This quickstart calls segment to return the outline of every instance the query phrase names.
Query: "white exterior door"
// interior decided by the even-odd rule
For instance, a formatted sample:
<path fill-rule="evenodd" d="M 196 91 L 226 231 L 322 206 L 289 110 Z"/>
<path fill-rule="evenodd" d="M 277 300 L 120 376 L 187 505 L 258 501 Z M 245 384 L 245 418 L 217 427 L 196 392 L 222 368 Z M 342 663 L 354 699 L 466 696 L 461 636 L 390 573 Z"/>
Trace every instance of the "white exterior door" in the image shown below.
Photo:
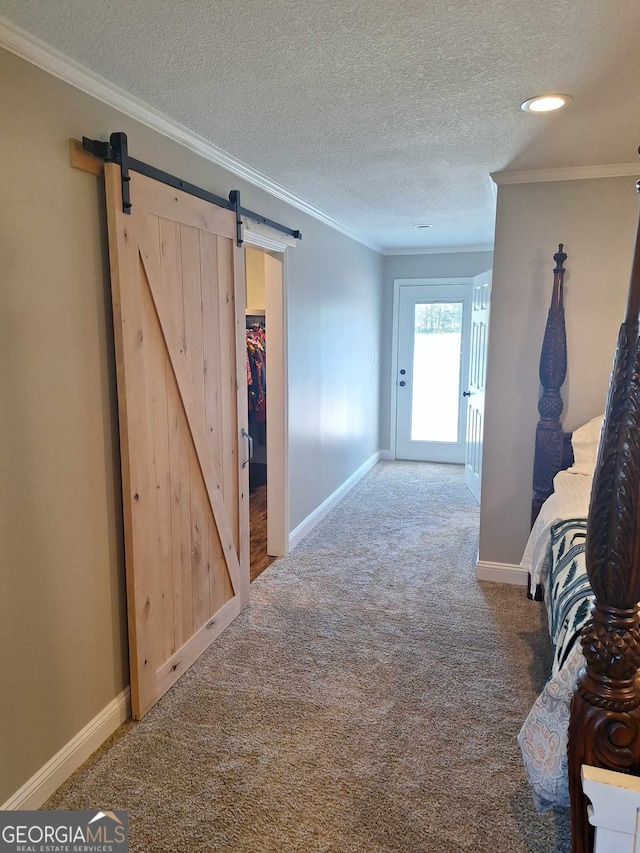
<path fill-rule="evenodd" d="M 473 289 L 471 284 L 424 285 L 402 285 L 399 290 L 398 311 L 398 334 L 396 392 L 396 458 L 413 460 L 464 463 L 466 434 L 466 399 L 462 395 L 468 384 L 471 308 Z"/>
<path fill-rule="evenodd" d="M 482 466 L 484 406 L 488 332 L 492 270 L 474 277 L 471 319 L 471 345 L 468 388 L 465 393 L 468 400 L 467 421 L 467 433 L 465 467 L 465 484 L 479 503 L 480 497 Z"/>

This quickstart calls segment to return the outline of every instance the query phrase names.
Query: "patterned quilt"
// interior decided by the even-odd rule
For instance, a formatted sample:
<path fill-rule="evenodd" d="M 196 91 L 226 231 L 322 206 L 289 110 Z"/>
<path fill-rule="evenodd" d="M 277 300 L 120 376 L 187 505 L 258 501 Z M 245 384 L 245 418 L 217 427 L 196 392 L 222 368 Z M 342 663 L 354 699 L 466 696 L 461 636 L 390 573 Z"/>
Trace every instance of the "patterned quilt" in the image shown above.
<path fill-rule="evenodd" d="M 586 519 L 574 519 L 560 521 L 551 528 L 549 574 L 545 599 L 549 620 L 549 629 L 554 651 L 554 659 L 552 675 L 556 674 L 567 659 L 571 649 L 577 640 L 580 631 L 589 618 L 593 595 L 586 572 L 585 559 L 586 529 Z"/>
<path fill-rule="evenodd" d="M 568 806 L 567 741 L 571 699 L 574 691 L 578 674 L 585 662 L 578 639 L 580 630 L 589 618 L 593 596 L 586 573 L 585 560 L 586 519 L 570 519 L 557 522 L 551 529 L 549 552 L 549 568 L 545 596 L 554 655 L 552 675 L 531 710 L 519 734 L 518 739 L 536 807 L 539 812 L 558 806 Z"/>

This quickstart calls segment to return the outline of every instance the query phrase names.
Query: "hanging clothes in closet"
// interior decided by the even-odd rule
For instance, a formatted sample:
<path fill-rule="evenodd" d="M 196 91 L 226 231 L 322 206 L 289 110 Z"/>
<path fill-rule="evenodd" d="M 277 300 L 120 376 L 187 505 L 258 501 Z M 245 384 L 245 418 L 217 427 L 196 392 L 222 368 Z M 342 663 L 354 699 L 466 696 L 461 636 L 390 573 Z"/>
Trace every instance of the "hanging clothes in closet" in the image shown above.
<path fill-rule="evenodd" d="M 264 322 L 251 322 L 246 331 L 246 346 L 247 354 L 246 358 L 248 393 L 248 415 L 249 433 L 254 441 L 254 455 L 250 468 L 250 487 L 266 482 L 266 335 Z"/>

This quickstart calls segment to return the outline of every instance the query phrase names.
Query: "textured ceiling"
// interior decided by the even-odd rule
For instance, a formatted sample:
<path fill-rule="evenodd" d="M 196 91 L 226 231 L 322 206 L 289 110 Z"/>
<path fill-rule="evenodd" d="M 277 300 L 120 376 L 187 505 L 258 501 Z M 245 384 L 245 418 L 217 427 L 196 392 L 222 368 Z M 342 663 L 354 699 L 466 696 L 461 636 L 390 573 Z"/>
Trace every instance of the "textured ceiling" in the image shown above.
<path fill-rule="evenodd" d="M 322 0 L 0 0 L 0 14 L 302 197 L 380 247 L 389 249 L 487 244 L 493 241 L 494 208 L 489 172 L 509 169 L 518 170 L 633 162 L 640 139 L 640 2 L 631 0 Z M 518 105 L 526 98 L 545 91 L 567 92 L 575 98 L 571 107 L 555 115 L 537 116 L 521 113 Z M 431 230 L 415 230 L 415 223 L 433 223 Z"/>

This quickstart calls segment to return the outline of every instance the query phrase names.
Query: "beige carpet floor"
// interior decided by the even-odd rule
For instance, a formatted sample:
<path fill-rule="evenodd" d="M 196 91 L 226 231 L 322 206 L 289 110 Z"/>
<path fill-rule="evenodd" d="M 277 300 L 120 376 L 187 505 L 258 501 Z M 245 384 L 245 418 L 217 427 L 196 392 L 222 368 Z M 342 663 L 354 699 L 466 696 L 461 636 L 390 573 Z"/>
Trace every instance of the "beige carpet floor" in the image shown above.
<path fill-rule="evenodd" d="M 356 853 L 454 853 L 562 853 L 569 849 L 567 812 L 535 815 L 523 773 L 515 736 L 551 665 L 540 605 L 526 601 L 524 589 L 474 581 L 479 508 L 464 487 L 461 467 L 400 462 L 379 464 L 286 559 L 278 560 L 253 584 L 251 605 L 139 724 L 127 724 L 54 795 L 46 808 L 117 808 L 131 811 L 131 851 L 236 851 L 244 853 Z"/>

